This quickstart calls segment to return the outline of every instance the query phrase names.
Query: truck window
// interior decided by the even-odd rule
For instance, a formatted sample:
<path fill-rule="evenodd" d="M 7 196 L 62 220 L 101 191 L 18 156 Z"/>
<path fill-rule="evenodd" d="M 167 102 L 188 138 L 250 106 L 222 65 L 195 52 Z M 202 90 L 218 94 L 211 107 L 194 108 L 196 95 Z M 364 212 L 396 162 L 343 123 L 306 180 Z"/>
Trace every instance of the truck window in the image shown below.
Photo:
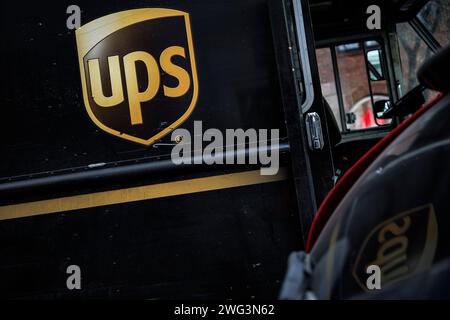
<path fill-rule="evenodd" d="M 432 50 L 427 45 L 413 29 L 408 22 L 397 24 L 396 28 L 399 40 L 400 59 L 401 59 L 402 76 L 400 90 L 400 96 L 403 96 L 418 85 L 416 73 L 422 62 L 433 54 Z"/>
<path fill-rule="evenodd" d="M 329 46 L 317 49 L 316 52 L 318 61 L 322 92 L 324 97 L 331 107 L 342 132 L 348 132 L 374 128 L 387 124 L 388 122 L 376 120 L 373 114 L 373 103 L 379 100 L 389 100 L 389 94 L 388 83 L 384 76 L 383 56 L 380 43 L 374 40 L 370 40 Z"/>
<path fill-rule="evenodd" d="M 442 46 L 444 46 L 450 42 L 450 2 L 447 0 L 432 0 L 427 3 L 418 14 L 419 19 L 440 44 Z"/>
<path fill-rule="evenodd" d="M 333 71 L 333 64 L 332 59 L 331 48 L 327 47 L 325 48 L 321 48 L 316 50 L 317 57 L 319 62 L 319 68 L 320 78 L 321 84 L 322 94 L 330 106 L 332 110 L 340 130 L 342 131 L 342 125 L 336 85 L 335 75 Z"/>
<path fill-rule="evenodd" d="M 402 74 L 400 96 L 405 95 L 418 84 L 417 80 L 416 73 L 422 62 L 433 54 L 433 51 L 413 28 L 409 22 L 398 23 L 396 28 L 399 41 L 400 55 L 402 70 Z M 450 42 L 450 3 L 446 0 L 432 0 L 425 5 L 417 15 L 418 19 L 441 46 L 444 46 Z"/>

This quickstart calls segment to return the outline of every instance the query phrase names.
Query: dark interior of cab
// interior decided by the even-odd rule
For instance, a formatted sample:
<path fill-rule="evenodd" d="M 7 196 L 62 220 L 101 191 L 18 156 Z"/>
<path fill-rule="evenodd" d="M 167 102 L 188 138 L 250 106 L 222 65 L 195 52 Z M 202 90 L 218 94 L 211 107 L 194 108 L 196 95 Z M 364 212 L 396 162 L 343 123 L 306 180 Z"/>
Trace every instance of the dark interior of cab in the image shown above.
<path fill-rule="evenodd" d="M 372 36 L 370 31 L 363 35 L 361 30 L 366 30 L 367 17 L 359 13 L 365 11 L 367 7 L 374 4 L 379 6 L 382 11 L 381 19 L 382 23 L 382 29 L 379 34 L 386 42 L 390 31 L 395 30 L 395 24 L 411 21 L 429 1 L 425 0 L 384 0 L 380 1 L 366 0 L 351 1 L 345 0 L 310 0 L 310 7 L 316 44 L 317 48 L 319 43 L 331 43 L 342 44 L 345 39 L 368 39 Z M 392 117 L 391 125 L 375 130 L 364 130 L 358 133 L 344 134 L 338 124 L 329 102 L 324 95 L 324 105 L 330 142 L 333 149 L 333 156 L 337 179 L 341 176 L 372 147 L 401 122 L 402 117 Z M 406 115 L 414 112 L 423 103 L 408 109 L 408 101 L 403 101 L 401 106 L 406 107 Z M 393 106 L 402 98 L 397 94 L 391 96 Z M 321 62 L 318 58 L 319 68 Z M 395 78 L 390 80 L 396 82 Z"/>

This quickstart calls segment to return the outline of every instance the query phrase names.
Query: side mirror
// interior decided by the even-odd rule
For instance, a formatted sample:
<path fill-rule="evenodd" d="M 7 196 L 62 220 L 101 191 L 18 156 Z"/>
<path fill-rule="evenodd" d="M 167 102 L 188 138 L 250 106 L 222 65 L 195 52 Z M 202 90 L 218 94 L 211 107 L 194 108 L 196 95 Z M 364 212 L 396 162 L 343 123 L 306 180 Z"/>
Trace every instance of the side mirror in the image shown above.
<path fill-rule="evenodd" d="M 390 114 L 386 114 L 387 111 L 391 109 L 391 102 L 388 100 L 379 100 L 374 103 L 373 110 L 374 115 L 376 119 L 390 119 L 391 117 L 391 115 Z"/>
<path fill-rule="evenodd" d="M 381 100 L 374 103 L 373 109 L 375 120 L 380 119 L 390 119 L 396 116 L 401 118 L 406 117 L 414 112 L 420 108 L 425 102 L 425 98 L 423 93 L 426 89 L 423 85 L 419 85 L 414 88 L 398 101 L 393 103 L 387 100 Z"/>

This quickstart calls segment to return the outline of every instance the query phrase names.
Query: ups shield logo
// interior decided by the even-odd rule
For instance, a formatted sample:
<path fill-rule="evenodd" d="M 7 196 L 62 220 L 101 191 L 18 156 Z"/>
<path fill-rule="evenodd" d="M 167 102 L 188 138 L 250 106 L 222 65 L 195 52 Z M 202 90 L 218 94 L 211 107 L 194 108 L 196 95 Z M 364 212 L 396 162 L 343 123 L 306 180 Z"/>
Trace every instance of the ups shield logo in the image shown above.
<path fill-rule="evenodd" d="M 118 137 L 143 144 L 148 145 L 168 134 L 189 117 L 195 106 L 198 94 L 198 83 L 193 44 L 189 17 L 187 13 L 175 10 L 150 8 L 132 10 L 115 13 L 95 20 L 83 26 L 76 31 L 76 35 L 84 101 L 88 114 L 95 124 L 103 130 Z"/>
<path fill-rule="evenodd" d="M 366 291 L 366 280 L 368 276 L 366 272 L 367 267 L 371 265 L 376 265 L 380 267 L 381 271 L 381 283 L 382 287 L 390 283 L 395 282 L 426 270 L 432 266 L 437 246 L 438 238 L 438 227 L 435 210 L 432 204 L 428 204 L 400 214 L 390 219 L 383 222 L 372 230 L 363 243 L 357 257 L 353 270 L 353 275 L 358 284 Z"/>

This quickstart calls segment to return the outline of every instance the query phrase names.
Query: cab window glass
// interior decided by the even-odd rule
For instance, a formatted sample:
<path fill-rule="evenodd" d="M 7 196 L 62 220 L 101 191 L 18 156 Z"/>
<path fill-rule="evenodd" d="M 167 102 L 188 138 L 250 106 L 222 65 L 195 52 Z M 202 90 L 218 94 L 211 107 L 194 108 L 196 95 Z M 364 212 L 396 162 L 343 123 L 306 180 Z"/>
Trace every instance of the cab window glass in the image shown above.
<path fill-rule="evenodd" d="M 400 96 L 403 96 L 418 85 L 416 73 L 423 61 L 432 56 L 433 52 L 413 29 L 408 22 L 397 24 L 397 33 L 399 41 L 400 57 L 401 61 L 402 73 Z"/>
<path fill-rule="evenodd" d="M 347 132 L 373 128 L 385 125 L 390 121 L 376 120 L 373 114 L 373 105 L 377 100 L 390 100 L 388 84 L 385 75 L 385 68 L 382 47 L 378 41 L 371 40 L 327 46 L 316 50 L 323 95 L 331 107 L 342 132 Z"/>
<path fill-rule="evenodd" d="M 446 0 L 431 0 L 424 6 L 418 15 L 419 20 L 423 23 L 428 30 L 443 47 L 450 42 L 450 1 Z"/>
<path fill-rule="evenodd" d="M 372 103 L 381 100 L 389 100 L 387 82 L 384 78 L 381 63 L 381 53 L 378 42 L 372 41 L 336 46 L 336 54 L 339 73 L 341 83 L 344 108 L 347 129 L 351 131 L 372 128 L 382 125 L 376 122 L 373 113 Z"/>
<path fill-rule="evenodd" d="M 327 48 L 321 48 L 316 50 L 317 57 L 320 62 L 318 65 L 319 69 L 320 79 L 321 83 L 322 93 L 324 97 L 330 106 L 337 122 L 340 130 L 342 131 L 342 126 L 340 114 L 338 98 L 335 78 L 334 71 L 332 67 L 332 59 L 331 50 L 328 46 Z"/>

